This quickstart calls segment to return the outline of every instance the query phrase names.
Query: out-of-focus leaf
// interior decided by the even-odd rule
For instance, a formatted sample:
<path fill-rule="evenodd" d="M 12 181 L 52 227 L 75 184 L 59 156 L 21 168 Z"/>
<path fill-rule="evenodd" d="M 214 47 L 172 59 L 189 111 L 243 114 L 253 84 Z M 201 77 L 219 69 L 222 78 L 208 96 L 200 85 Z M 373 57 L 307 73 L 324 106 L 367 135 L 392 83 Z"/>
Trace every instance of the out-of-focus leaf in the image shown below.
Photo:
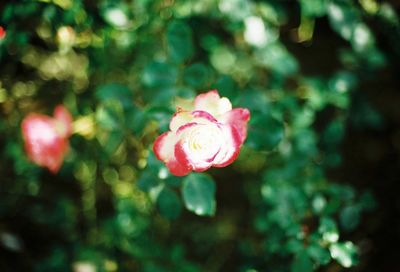
<path fill-rule="evenodd" d="M 340 223 L 344 230 L 351 231 L 355 229 L 358 225 L 360 220 L 360 209 L 358 206 L 354 205 L 349 205 L 351 206 L 344 207 L 340 212 Z"/>
<path fill-rule="evenodd" d="M 171 86 L 172 87 L 162 87 L 152 90 L 148 91 L 144 96 L 149 103 L 153 106 L 158 106 L 163 107 L 167 106 L 172 103 L 173 99 L 177 96 L 177 90 L 176 88 Z"/>
<path fill-rule="evenodd" d="M 105 20 L 111 25 L 118 28 L 125 27 L 126 27 L 129 22 L 129 20 L 126 9 L 123 5 L 120 5 L 116 6 L 111 6 L 107 7 L 104 9 L 102 14 Z"/>
<path fill-rule="evenodd" d="M 143 110 L 140 110 L 133 107 L 125 111 L 125 126 L 130 129 L 136 134 L 140 134 L 143 130 L 146 125 L 146 116 Z"/>
<path fill-rule="evenodd" d="M 166 87 L 174 85 L 177 79 L 178 73 L 176 67 L 167 63 L 161 62 L 152 62 L 145 67 L 143 73 L 142 77 L 143 83 L 147 86 L 152 88 L 159 87 Z"/>
<path fill-rule="evenodd" d="M 335 222 L 333 219 L 327 217 L 323 217 L 322 219 L 321 217 L 320 225 L 318 230 L 319 232 L 322 236 L 323 240 L 327 241 L 329 243 L 334 243 L 338 241 L 339 237 L 339 235 L 336 223 Z"/>
<path fill-rule="evenodd" d="M 196 63 L 192 65 L 185 69 L 184 74 L 184 81 L 189 85 L 196 88 L 200 87 L 205 85 L 208 79 L 208 71 L 207 67 L 203 64 L 199 63 Z"/>
<path fill-rule="evenodd" d="M 330 145 L 334 145 L 340 142 L 344 134 L 344 123 L 339 120 L 335 120 L 328 124 L 328 125 L 326 129 L 323 134 L 323 139 L 325 143 Z"/>
<path fill-rule="evenodd" d="M 115 131 L 101 132 L 97 134 L 97 138 L 100 143 L 100 144 L 109 155 L 115 154 L 114 153 L 120 145 L 124 139 L 124 134 L 120 131 L 117 130 Z"/>
<path fill-rule="evenodd" d="M 248 108 L 250 111 L 252 115 L 261 113 L 262 114 L 266 114 L 270 113 L 271 109 L 270 103 L 265 94 L 259 90 L 253 89 L 248 89 L 250 90 L 246 90 L 240 94 L 237 100 L 237 104 L 238 104 L 242 107 Z"/>
<path fill-rule="evenodd" d="M 192 33 L 191 29 L 185 22 L 181 21 L 173 21 L 168 25 L 167 32 L 167 39 L 170 56 L 173 61 L 180 62 L 184 61 L 188 59 L 192 56 L 193 52 L 193 48 Z"/>
<path fill-rule="evenodd" d="M 312 205 L 313 211 L 317 214 L 321 214 L 325 208 L 326 206 L 326 202 L 327 202 L 325 197 L 324 196 L 319 194 L 314 197 L 312 201 Z"/>
<path fill-rule="evenodd" d="M 300 251 L 296 256 L 292 264 L 291 268 L 291 272 L 312 272 L 313 270 L 313 264 L 311 260 L 306 251 L 302 250 L 304 251 Z"/>
<path fill-rule="evenodd" d="M 337 32 L 345 39 L 351 42 L 353 49 L 357 52 L 364 53 L 364 55 L 368 51 L 369 55 L 364 56 L 372 62 L 373 64 L 376 50 L 375 45 L 375 39 L 370 29 L 361 19 L 360 13 L 351 2 L 341 1 L 333 1 L 328 4 L 328 13 L 331 25 L 333 29 Z"/>
<path fill-rule="evenodd" d="M 243 0 L 221 0 L 219 4 L 219 10 L 233 21 L 240 21 L 244 19 L 250 15 L 251 13 L 251 4 L 249 1 Z"/>
<path fill-rule="evenodd" d="M 344 38 L 349 41 L 352 37 L 353 32 L 356 25 L 359 21 L 359 15 L 354 8 L 351 2 L 345 3 L 344 1 L 338 2 L 340 1 L 333 1 L 328 4 L 328 16 L 333 29 L 337 32 Z"/>
<path fill-rule="evenodd" d="M 218 90 L 221 96 L 226 97 L 227 97 L 231 100 L 234 100 L 238 95 L 238 88 L 236 82 L 230 77 L 226 75 L 222 76 L 214 83 L 213 88 Z"/>
<path fill-rule="evenodd" d="M 336 243 L 331 245 L 329 249 L 332 257 L 334 259 L 342 265 L 342 266 L 347 268 L 352 266 L 358 263 L 358 260 L 357 249 L 353 243 L 349 242 L 344 242 L 346 243 Z"/>
<path fill-rule="evenodd" d="M 308 255 L 317 263 L 324 265 L 328 263 L 331 259 L 331 257 L 328 249 L 323 247 L 319 244 L 311 244 L 307 249 Z"/>
<path fill-rule="evenodd" d="M 147 170 L 144 170 L 139 178 L 137 185 L 139 188 L 145 192 L 148 192 L 153 188 L 159 185 L 160 183 L 160 181 L 154 172 L 149 170 L 150 169 L 145 169 Z"/>
<path fill-rule="evenodd" d="M 300 1 L 302 14 L 306 15 L 307 16 L 314 16 L 318 17 L 324 15 L 326 11 L 327 0 L 302 0 Z"/>
<path fill-rule="evenodd" d="M 146 116 L 149 120 L 156 120 L 159 124 L 159 130 L 163 132 L 168 130 L 169 128 L 169 123 L 173 113 L 169 108 L 161 107 L 152 107 L 145 112 Z"/>
<path fill-rule="evenodd" d="M 179 198 L 177 194 L 172 190 L 165 186 L 159 194 L 157 200 L 158 207 L 160 211 L 161 214 L 168 219 L 177 219 L 181 212 L 181 203 Z"/>
<path fill-rule="evenodd" d="M 217 70 L 222 73 L 230 73 L 232 70 L 236 60 L 236 56 L 235 54 L 229 47 L 221 45 L 213 49 L 210 56 L 210 61 L 213 67 Z"/>
<path fill-rule="evenodd" d="M 125 108 L 132 106 L 133 106 L 133 95 L 131 91 L 125 86 L 121 84 L 115 83 L 109 83 L 111 84 L 102 85 L 97 88 L 95 94 L 97 99 L 102 102 L 106 102 L 112 100 L 116 100 L 120 102 L 123 106 Z"/>
<path fill-rule="evenodd" d="M 262 48 L 257 50 L 255 56 L 256 57 L 255 62 L 256 62 L 265 67 L 280 75 L 284 76 L 288 76 L 293 74 L 297 72 L 299 68 L 297 61 L 287 50 L 282 44 L 278 43 L 272 43 Z"/>
<path fill-rule="evenodd" d="M 250 120 L 248 132 L 248 139 L 246 140 L 246 144 L 251 147 L 255 149 L 262 150 L 270 150 L 277 146 L 284 137 L 284 127 L 282 123 L 271 116 L 267 114 L 264 114 L 253 112 Z"/>
<path fill-rule="evenodd" d="M 214 215 L 216 207 L 215 196 L 215 190 L 216 190 L 214 181 L 208 176 L 204 174 L 198 173 L 193 173 L 185 177 L 183 181 L 182 193 L 184 202 L 186 208 L 191 211 L 198 215 L 207 215 L 209 216 Z"/>
<path fill-rule="evenodd" d="M 122 106 L 119 101 L 112 101 L 112 100 L 100 106 L 99 106 L 96 111 L 96 120 L 100 127 L 101 127 L 108 130 L 114 130 L 119 129 L 123 126 L 124 120 L 124 115 L 123 111 Z"/>

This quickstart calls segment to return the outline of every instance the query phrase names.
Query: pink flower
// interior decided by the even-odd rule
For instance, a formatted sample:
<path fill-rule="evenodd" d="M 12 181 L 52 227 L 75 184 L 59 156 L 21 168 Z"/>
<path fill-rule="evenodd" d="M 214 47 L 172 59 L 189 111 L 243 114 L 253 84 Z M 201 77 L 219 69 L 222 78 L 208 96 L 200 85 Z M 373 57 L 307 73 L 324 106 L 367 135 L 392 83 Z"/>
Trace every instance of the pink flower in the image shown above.
<path fill-rule="evenodd" d="M 172 118 L 169 125 L 170 131 L 164 133 L 159 136 L 154 143 L 153 149 L 157 158 L 165 163 L 171 173 L 177 176 L 182 176 L 186 175 L 192 171 L 201 172 L 206 170 L 211 167 L 224 167 L 230 164 L 236 159 L 239 154 L 241 146 L 245 140 L 247 135 L 247 123 L 250 118 L 250 114 L 248 110 L 244 108 L 237 108 L 233 109 L 229 99 L 223 97 L 221 98 L 216 90 L 213 90 L 197 96 L 189 110 L 179 108 Z"/>
<path fill-rule="evenodd" d="M 4 39 L 6 35 L 6 31 L 1 25 L 0 27 L 0 40 Z"/>
<path fill-rule="evenodd" d="M 64 106 L 60 105 L 54 109 L 54 118 L 42 114 L 32 113 L 25 117 L 21 124 L 23 137 L 25 144 L 25 149 L 29 159 L 38 165 L 49 169 L 53 173 L 57 173 L 62 164 L 69 145 L 68 139 L 72 132 L 72 116 Z"/>

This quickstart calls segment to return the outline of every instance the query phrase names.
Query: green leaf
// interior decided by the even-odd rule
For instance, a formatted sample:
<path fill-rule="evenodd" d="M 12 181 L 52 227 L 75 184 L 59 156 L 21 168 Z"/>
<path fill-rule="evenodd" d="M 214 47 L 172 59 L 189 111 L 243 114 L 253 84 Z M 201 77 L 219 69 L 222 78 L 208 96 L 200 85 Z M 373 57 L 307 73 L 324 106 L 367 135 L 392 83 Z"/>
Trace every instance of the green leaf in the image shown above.
<path fill-rule="evenodd" d="M 208 216 L 214 215 L 216 207 L 215 196 L 216 187 L 214 181 L 208 176 L 204 174 L 198 173 L 192 173 L 183 180 L 183 186 L 182 190 L 183 198 L 185 206 L 188 210 L 193 212 L 198 215 L 210 215 Z"/>
<path fill-rule="evenodd" d="M 238 88 L 236 83 L 231 77 L 224 75 L 218 78 L 218 79 L 213 86 L 213 88 L 218 90 L 221 96 L 225 97 L 229 97 L 231 100 L 237 97 L 238 93 Z"/>
<path fill-rule="evenodd" d="M 237 21 L 241 21 L 250 16 L 252 11 L 252 3 L 248 1 L 240 0 L 221 0 L 219 6 L 222 13 L 229 18 L 233 22 Z"/>
<path fill-rule="evenodd" d="M 124 121 L 123 122 L 124 117 L 123 108 L 122 110 L 122 105 L 117 101 L 110 100 L 104 104 L 98 106 L 95 117 L 100 127 L 101 127 L 108 130 L 115 130 L 119 129 L 123 127 Z"/>
<path fill-rule="evenodd" d="M 121 84 L 115 83 L 109 83 L 111 84 L 107 84 L 99 86 L 96 90 L 95 97 L 102 102 L 106 102 L 112 100 L 116 100 L 120 102 L 123 106 L 125 108 L 130 107 L 128 106 L 133 106 L 133 95 L 131 91 L 125 86 Z"/>
<path fill-rule="evenodd" d="M 143 82 L 146 86 L 151 88 L 171 86 L 175 84 L 177 80 L 178 72 L 175 66 L 162 62 L 152 62 L 145 67 L 143 73 L 142 78 Z"/>
<path fill-rule="evenodd" d="M 298 72 L 299 66 L 297 60 L 293 57 L 283 45 L 279 43 L 272 43 L 267 46 L 256 51 L 255 60 L 257 62 L 261 65 L 273 71 L 282 76 L 288 76 Z"/>
<path fill-rule="evenodd" d="M 164 179 L 164 183 L 169 186 L 174 187 L 180 187 L 182 183 L 182 179 L 179 177 L 172 175 L 168 175 L 167 178 Z M 167 170 L 165 169 L 165 171 L 169 171 Z"/>
<path fill-rule="evenodd" d="M 161 215 L 168 219 L 177 219 L 181 212 L 181 203 L 179 198 L 175 191 L 172 190 L 165 186 L 159 194 L 157 200 L 158 207 L 160 211 Z"/>
<path fill-rule="evenodd" d="M 111 25 L 117 28 L 124 27 L 129 23 L 129 19 L 126 10 L 126 8 L 122 5 L 117 6 L 111 6 L 104 9 L 102 15 L 107 22 Z"/>
<path fill-rule="evenodd" d="M 325 0 L 300 0 L 301 5 L 301 9 L 302 13 L 303 14 L 307 16 L 312 16 L 319 17 L 324 15 L 326 11 L 326 5 L 327 1 Z"/>
<path fill-rule="evenodd" d="M 277 146 L 284 137 L 284 127 L 282 123 L 271 116 L 267 114 L 256 113 L 252 115 L 249 125 L 248 138 L 246 141 L 247 145 L 254 149 L 263 150 L 270 150 Z"/>
<path fill-rule="evenodd" d="M 159 127 L 160 131 L 167 131 L 169 128 L 169 123 L 173 113 L 171 110 L 165 107 L 152 107 L 145 112 L 146 118 L 157 121 L 159 123 Z"/>
<path fill-rule="evenodd" d="M 261 114 L 266 114 L 270 113 L 271 109 L 270 103 L 265 93 L 257 89 L 247 89 L 239 96 L 237 104 L 241 106 L 242 107 L 248 108 L 252 114 L 251 120 L 255 116 Z"/>
<path fill-rule="evenodd" d="M 146 125 L 146 116 L 144 112 L 144 111 L 137 109 L 133 107 L 125 111 L 125 126 L 134 132 L 134 133 L 139 134 L 141 133 Z"/>
<path fill-rule="evenodd" d="M 213 49 L 210 56 L 210 61 L 213 67 L 221 73 L 228 73 L 232 70 L 234 65 L 235 65 L 236 59 L 236 55 L 234 51 L 230 48 L 226 46 L 219 46 L 215 48 L 213 48 Z"/>
<path fill-rule="evenodd" d="M 321 214 L 324 210 L 326 206 L 327 202 L 326 198 L 321 194 L 317 194 L 313 199 L 311 205 L 312 203 L 313 212 L 317 214 Z"/>
<path fill-rule="evenodd" d="M 208 71 L 207 67 L 203 64 L 199 63 L 196 63 L 192 65 L 185 69 L 184 74 L 184 81 L 189 85 L 196 88 L 204 86 L 207 82 L 208 78 Z"/>
<path fill-rule="evenodd" d="M 340 223 L 344 230 L 349 231 L 351 231 L 355 229 L 358 225 L 360 221 L 360 211 L 361 213 L 359 206 L 355 205 L 351 205 L 344 208 L 340 211 L 339 220 L 340 218 Z"/>
<path fill-rule="evenodd" d="M 138 188 L 144 191 L 145 192 L 150 192 L 151 189 L 158 186 L 160 183 L 160 181 L 156 174 L 150 170 L 146 168 L 146 170 L 142 172 L 142 173 L 137 183 Z"/>
<path fill-rule="evenodd" d="M 316 244 L 311 244 L 307 249 L 307 251 L 310 257 L 316 262 L 323 265 L 328 264 L 331 259 L 331 257 L 328 249 L 323 247 L 319 244 L 318 244 L 314 243 Z"/>
<path fill-rule="evenodd" d="M 181 21 L 173 21 L 168 25 L 167 32 L 167 41 L 171 60 L 178 62 L 182 62 L 188 59 L 192 56 L 193 52 L 192 30 L 187 24 Z"/>
<path fill-rule="evenodd" d="M 357 23 L 360 21 L 359 14 L 354 8 L 354 7 L 350 2 L 346 3 L 343 1 L 339 2 L 333 1 L 328 4 L 327 10 L 328 12 L 328 16 L 331 25 L 333 29 L 341 35 L 344 39 L 349 40 L 352 38 L 354 29 Z"/>
<path fill-rule="evenodd" d="M 334 120 L 328 124 L 325 130 L 322 135 L 322 139 L 327 145 L 332 146 L 337 144 L 341 142 L 342 139 L 345 132 L 344 123 L 340 120 Z"/>
<path fill-rule="evenodd" d="M 192 88 L 188 87 L 177 87 L 176 90 L 176 96 L 187 99 L 192 100 L 196 95 L 196 93 Z"/>
<path fill-rule="evenodd" d="M 357 249 L 353 243 L 351 242 L 346 242 L 344 243 L 340 243 L 332 244 L 329 249 L 332 257 L 334 259 L 344 267 L 348 268 L 357 264 L 358 262 Z"/>
<path fill-rule="evenodd" d="M 304 251 L 300 251 L 296 256 L 292 264 L 291 268 L 291 272 L 312 272 L 313 270 L 313 264 L 311 260 L 306 251 L 302 250 Z"/>
<path fill-rule="evenodd" d="M 100 144 L 106 152 L 110 155 L 114 154 L 114 153 L 123 141 L 124 139 L 124 135 L 121 131 L 117 130 L 115 131 L 108 131 L 102 132 L 97 134 L 97 138 Z"/>
<path fill-rule="evenodd" d="M 322 235 L 323 240 L 327 241 L 329 243 L 333 243 L 337 242 L 339 238 L 339 234 L 336 223 L 334 220 L 328 217 L 322 217 L 321 220 L 320 225 L 318 230 Z"/>

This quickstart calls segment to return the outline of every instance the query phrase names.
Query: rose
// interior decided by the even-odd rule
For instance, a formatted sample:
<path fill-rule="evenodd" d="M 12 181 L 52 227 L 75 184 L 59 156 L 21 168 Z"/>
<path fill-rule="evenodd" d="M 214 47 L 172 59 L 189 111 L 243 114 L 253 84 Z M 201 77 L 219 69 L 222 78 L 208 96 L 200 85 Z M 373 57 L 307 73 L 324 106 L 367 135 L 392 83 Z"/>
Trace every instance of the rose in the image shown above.
<path fill-rule="evenodd" d="M 0 27 L 0 41 L 5 38 L 6 34 L 6 30 L 1 26 Z"/>
<path fill-rule="evenodd" d="M 54 109 L 54 118 L 49 116 L 35 113 L 31 113 L 23 119 L 21 126 L 23 138 L 25 143 L 25 150 L 29 159 L 38 165 L 49 169 L 53 173 L 57 173 L 63 163 L 64 157 L 68 150 L 68 139 L 72 132 L 72 116 L 64 106 L 60 105 Z"/>
<path fill-rule="evenodd" d="M 215 89 L 204 94 L 201 94 L 196 97 L 192 105 L 184 106 L 188 109 L 179 108 L 171 120 L 169 125 L 170 131 L 164 133 L 157 138 L 154 144 L 153 149 L 155 154 L 158 159 L 164 162 L 172 174 L 179 176 L 183 176 L 193 171 L 199 172 L 204 171 L 211 167 L 224 167 L 230 164 L 236 159 L 240 152 L 240 148 L 247 136 L 247 123 L 250 117 L 249 110 L 242 108 L 237 108 L 233 109 L 229 100 L 225 97 L 221 98 Z"/>

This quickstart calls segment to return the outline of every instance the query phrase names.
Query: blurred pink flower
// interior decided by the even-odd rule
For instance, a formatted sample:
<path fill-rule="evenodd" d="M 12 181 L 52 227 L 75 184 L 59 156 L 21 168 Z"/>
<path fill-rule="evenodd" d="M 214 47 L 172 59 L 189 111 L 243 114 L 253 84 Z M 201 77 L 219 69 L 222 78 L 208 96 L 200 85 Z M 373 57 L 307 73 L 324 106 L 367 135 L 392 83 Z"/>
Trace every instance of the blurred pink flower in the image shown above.
<path fill-rule="evenodd" d="M 25 144 L 25 150 L 30 160 L 42 167 L 46 167 L 53 173 L 57 173 L 62 165 L 64 158 L 69 146 L 68 139 L 72 132 L 72 117 L 68 110 L 62 105 L 58 105 L 54 111 L 54 118 L 49 116 L 35 113 L 32 113 L 25 117 L 21 124 L 23 137 Z"/>
<path fill-rule="evenodd" d="M 153 149 L 157 158 L 165 163 L 169 170 L 173 175 L 180 176 L 186 175 L 192 171 L 201 172 L 206 170 L 211 167 L 224 167 L 230 164 L 236 159 L 239 154 L 241 146 L 245 140 L 247 135 L 247 123 L 250 118 L 250 113 L 248 109 L 242 108 L 232 108 L 231 102 L 225 97 L 221 98 L 215 89 L 206 93 L 198 95 L 193 102 L 190 110 L 179 108 L 172 118 L 169 125 L 170 131 L 164 133 L 159 136 L 154 143 Z"/>
<path fill-rule="evenodd" d="M 1 26 L 0 27 L 0 40 L 4 38 L 5 38 L 6 34 L 6 30 Z"/>

